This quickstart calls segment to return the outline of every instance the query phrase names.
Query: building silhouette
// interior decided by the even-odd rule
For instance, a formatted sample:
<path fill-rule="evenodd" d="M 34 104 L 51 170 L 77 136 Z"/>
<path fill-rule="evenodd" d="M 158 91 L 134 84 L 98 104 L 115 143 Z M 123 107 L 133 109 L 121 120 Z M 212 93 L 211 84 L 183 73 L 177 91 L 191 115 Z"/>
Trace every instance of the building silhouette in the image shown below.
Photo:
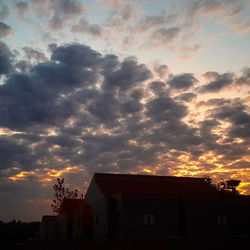
<path fill-rule="evenodd" d="M 205 237 L 209 238 L 220 237 L 250 237 L 250 196 L 246 195 L 239 195 L 236 189 L 237 181 L 229 181 L 227 185 L 220 189 L 211 183 L 211 179 L 205 178 L 177 177 L 169 176 L 141 175 L 112 174 L 95 173 L 92 179 L 84 199 L 65 199 L 62 204 L 58 217 L 44 217 L 41 226 L 42 231 L 39 233 L 48 239 L 52 239 L 64 241 L 77 241 L 130 240 L 134 239 L 141 240 L 149 239 L 158 240 L 167 239 L 173 237 L 179 237 L 187 239 L 191 237 Z"/>
<path fill-rule="evenodd" d="M 86 198 L 89 204 L 93 209 L 93 238 L 97 240 L 111 238 L 143 238 L 147 237 L 159 238 L 173 236 L 202 236 L 225 235 L 250 235 L 250 196 L 243 195 L 239 195 L 234 191 L 219 190 L 206 178 L 200 178 L 142 175 L 104 174 L 96 173 L 93 177 L 86 194 Z"/>

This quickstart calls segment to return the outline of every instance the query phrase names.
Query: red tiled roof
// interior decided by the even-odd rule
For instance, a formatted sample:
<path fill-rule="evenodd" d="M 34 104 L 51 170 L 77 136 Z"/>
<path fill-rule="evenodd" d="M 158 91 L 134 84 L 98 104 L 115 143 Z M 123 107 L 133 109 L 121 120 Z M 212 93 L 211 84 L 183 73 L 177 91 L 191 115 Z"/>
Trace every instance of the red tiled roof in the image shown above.
<path fill-rule="evenodd" d="M 95 181 L 102 191 L 106 196 L 119 193 L 149 194 L 158 195 L 214 195 L 218 193 L 210 184 L 206 182 L 204 178 L 179 177 L 167 176 L 143 175 L 135 175 L 113 174 L 105 174 L 97 173 L 93 176 Z"/>

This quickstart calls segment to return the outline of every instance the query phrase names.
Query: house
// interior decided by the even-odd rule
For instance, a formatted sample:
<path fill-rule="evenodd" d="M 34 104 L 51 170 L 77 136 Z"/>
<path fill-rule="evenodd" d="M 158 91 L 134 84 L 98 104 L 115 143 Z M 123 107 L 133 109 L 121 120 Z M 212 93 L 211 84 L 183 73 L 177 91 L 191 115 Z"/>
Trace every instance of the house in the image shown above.
<path fill-rule="evenodd" d="M 61 206 L 59 213 L 57 217 L 57 222 L 59 225 L 59 239 L 66 241 L 75 241 L 73 242 L 84 240 L 90 240 L 92 235 L 92 223 L 91 218 L 92 212 L 92 208 L 87 204 L 85 199 L 64 199 Z"/>
<path fill-rule="evenodd" d="M 42 217 L 42 220 L 40 226 L 39 234 L 39 238 L 42 240 L 47 240 L 45 241 L 52 240 L 56 240 L 58 237 L 58 231 L 57 216 L 47 215 L 46 215 Z"/>
<path fill-rule="evenodd" d="M 49 241 L 70 241 L 74 242 L 86 240 L 90 240 L 92 236 L 92 208 L 87 204 L 86 199 L 64 199 L 61 205 L 58 215 L 56 216 L 49 215 L 43 216 L 40 227 L 39 234 L 39 239 Z"/>
<path fill-rule="evenodd" d="M 170 176 L 137 175 L 115 174 L 109 174 L 95 173 L 86 194 L 86 200 L 93 210 L 92 228 L 94 240 L 112 239 L 151 238 L 162 238 L 172 236 L 206 236 L 229 235 L 250 235 L 250 196 L 237 195 L 237 192 L 221 191 L 211 184 L 207 178 L 174 177 Z"/>

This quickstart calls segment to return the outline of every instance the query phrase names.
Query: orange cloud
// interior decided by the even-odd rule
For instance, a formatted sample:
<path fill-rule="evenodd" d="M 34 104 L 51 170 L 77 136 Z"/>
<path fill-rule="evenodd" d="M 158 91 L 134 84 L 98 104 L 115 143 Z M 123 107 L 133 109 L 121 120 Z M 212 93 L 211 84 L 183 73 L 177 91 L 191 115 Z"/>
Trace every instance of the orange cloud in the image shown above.
<path fill-rule="evenodd" d="M 65 168 L 60 170 L 52 169 L 45 168 L 43 172 L 39 169 L 35 169 L 35 171 L 22 171 L 19 173 L 13 176 L 8 177 L 9 180 L 16 181 L 25 180 L 27 177 L 32 176 L 36 176 L 41 183 L 48 183 L 54 181 L 54 179 L 62 176 L 63 174 L 73 172 L 79 172 L 84 171 L 77 166 L 69 166 Z M 18 169 L 16 168 L 12 168 L 16 170 Z"/>

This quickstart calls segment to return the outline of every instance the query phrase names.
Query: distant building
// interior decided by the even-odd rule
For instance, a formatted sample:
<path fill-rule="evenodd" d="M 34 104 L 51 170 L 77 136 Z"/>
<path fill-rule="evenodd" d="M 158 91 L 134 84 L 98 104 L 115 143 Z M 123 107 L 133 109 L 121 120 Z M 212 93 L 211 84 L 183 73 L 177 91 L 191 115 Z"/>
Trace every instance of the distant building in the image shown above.
<path fill-rule="evenodd" d="M 40 240 L 53 241 L 72 241 L 74 242 L 86 240 L 91 240 L 92 234 L 92 208 L 87 204 L 85 199 L 64 199 L 61 206 L 58 216 L 54 216 L 46 215 L 48 216 L 43 216 L 40 227 L 39 236 Z"/>
<path fill-rule="evenodd" d="M 42 240 L 46 240 L 46 241 L 50 240 L 54 240 L 58 239 L 58 235 L 59 231 L 58 232 L 57 216 L 47 215 L 46 215 L 42 217 L 42 220 L 40 225 L 39 238 Z"/>
<path fill-rule="evenodd" d="M 86 194 L 86 199 L 89 205 L 93 208 L 92 221 L 93 239 L 98 240 L 111 238 L 123 239 L 152 237 L 153 238 L 160 238 L 170 236 L 204 236 L 227 235 L 250 235 L 250 196 L 237 195 L 237 192 L 219 191 L 205 178 L 174 177 L 166 176 L 140 175 L 104 174 L 96 173 L 93 177 Z"/>
<path fill-rule="evenodd" d="M 60 240 L 75 241 L 73 242 L 84 240 L 90 240 L 92 236 L 92 208 L 87 204 L 85 199 L 64 199 L 61 206 L 59 213 L 57 217 L 57 221 L 59 225 L 60 230 L 59 237 Z"/>

